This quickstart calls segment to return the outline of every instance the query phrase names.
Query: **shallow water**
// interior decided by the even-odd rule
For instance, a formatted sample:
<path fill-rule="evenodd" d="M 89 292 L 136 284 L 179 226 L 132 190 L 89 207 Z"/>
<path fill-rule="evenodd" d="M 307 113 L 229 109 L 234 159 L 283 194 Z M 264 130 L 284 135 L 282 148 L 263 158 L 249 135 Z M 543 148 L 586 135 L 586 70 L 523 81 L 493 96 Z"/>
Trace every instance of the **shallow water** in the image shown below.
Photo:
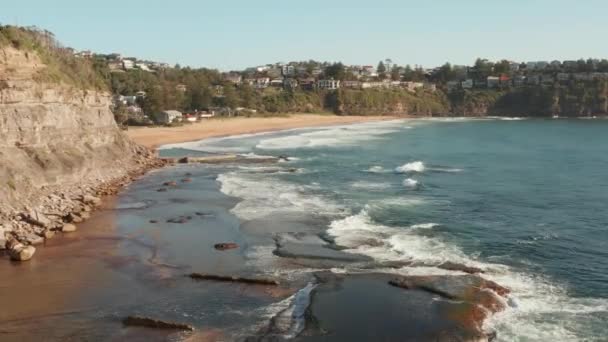
<path fill-rule="evenodd" d="M 262 330 L 278 312 L 294 318 L 286 323 L 284 337 L 302 329 L 304 309 L 293 305 L 307 300 L 294 292 L 309 288 L 315 271 L 332 269 L 337 275 L 343 272 L 405 274 L 456 274 L 433 266 L 448 260 L 482 268 L 486 277 L 512 289 L 511 306 L 485 323 L 488 330 L 496 329 L 499 341 L 602 341 L 608 333 L 608 213 L 604 210 L 608 197 L 607 121 L 575 120 L 460 120 L 408 120 L 250 135 L 167 146 L 161 153 L 168 156 L 230 152 L 291 156 L 291 161 L 266 165 L 178 166 L 153 172 L 124 190 L 113 209 L 99 213 L 75 234 L 54 240 L 31 263 L 3 265 L 3 289 L 23 284 L 17 294 L 0 297 L 11 309 L 0 314 L 0 340 L 153 340 L 179 340 L 187 335 L 158 333 L 123 327 L 120 322 L 124 316 L 136 314 L 192 324 L 210 340 L 241 340 Z M 365 333 L 340 317 L 340 310 L 349 307 L 358 328 L 372 314 L 370 323 L 390 341 L 398 336 L 415 340 L 447 322 L 413 321 L 394 298 L 403 292 L 364 278 L 346 282 L 341 291 L 318 290 L 311 305 L 320 312 L 313 328 L 321 331 L 330 327 L 343 338 L 366 340 Z M 278 278 L 283 285 L 278 288 L 209 282 L 195 282 L 184 276 L 192 272 Z M 415 261 L 427 266 L 369 270 L 343 264 L 353 252 L 378 261 Z M 276 240 L 286 244 L 290 252 L 309 254 L 306 259 L 297 260 L 275 256 Z M 212 248 L 218 242 L 237 242 L 240 249 L 221 252 Z M 305 333 L 299 340 L 335 340 L 335 335 Z M 344 247 L 345 251 L 326 250 L 328 240 Z M 177 186 L 158 193 L 168 179 L 177 181 Z M 390 329 L 406 323 L 421 329 Z M 183 225 L 166 220 L 187 217 Z M 336 301 L 346 303 L 342 309 L 330 304 Z M 358 310 L 368 306 L 373 314 Z M 382 307 L 392 310 L 382 317 Z"/>

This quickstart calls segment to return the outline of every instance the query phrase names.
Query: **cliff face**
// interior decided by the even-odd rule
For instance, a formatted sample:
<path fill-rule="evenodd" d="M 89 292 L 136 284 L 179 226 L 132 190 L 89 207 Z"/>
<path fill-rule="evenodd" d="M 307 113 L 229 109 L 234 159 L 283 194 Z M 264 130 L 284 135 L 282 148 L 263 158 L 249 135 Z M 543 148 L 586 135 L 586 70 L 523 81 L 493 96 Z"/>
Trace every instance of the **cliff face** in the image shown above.
<path fill-rule="evenodd" d="M 20 209 L 26 206 L 35 205 L 52 190 L 86 183 L 92 185 L 121 177 L 149 157 L 148 151 L 130 142 L 119 130 L 110 111 L 111 98 L 109 94 L 76 89 L 72 86 L 37 81 L 37 74 L 46 67 L 35 53 L 18 50 L 12 47 L 2 47 L 0 51 L 0 213 Z"/>

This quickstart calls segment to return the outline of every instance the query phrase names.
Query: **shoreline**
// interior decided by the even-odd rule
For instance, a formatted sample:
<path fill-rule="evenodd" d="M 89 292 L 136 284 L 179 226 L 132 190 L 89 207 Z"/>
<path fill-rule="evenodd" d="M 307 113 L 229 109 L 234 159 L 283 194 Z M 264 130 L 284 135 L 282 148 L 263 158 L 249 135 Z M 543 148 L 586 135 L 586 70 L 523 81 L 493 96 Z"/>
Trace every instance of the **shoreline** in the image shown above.
<path fill-rule="evenodd" d="M 131 127 L 125 133 L 134 142 L 149 148 L 154 149 L 166 144 L 181 143 L 213 138 L 247 134 L 271 132 L 299 128 L 309 128 L 338 125 L 391 120 L 404 118 L 399 116 L 344 116 L 320 114 L 293 114 L 286 117 L 273 117 L 263 118 L 259 117 L 249 118 L 240 117 L 234 118 L 216 118 L 177 127 Z"/>

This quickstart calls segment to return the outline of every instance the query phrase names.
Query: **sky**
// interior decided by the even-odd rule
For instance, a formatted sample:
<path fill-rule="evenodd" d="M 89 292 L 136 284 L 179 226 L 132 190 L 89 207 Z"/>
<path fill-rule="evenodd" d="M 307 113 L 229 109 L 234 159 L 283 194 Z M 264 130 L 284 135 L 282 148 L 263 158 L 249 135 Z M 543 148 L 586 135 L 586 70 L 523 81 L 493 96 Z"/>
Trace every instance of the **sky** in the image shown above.
<path fill-rule="evenodd" d="M 33 25 L 52 31 L 64 45 L 81 50 L 89 49 L 101 53 L 117 52 L 124 55 L 185 66 L 215 68 L 226 71 L 271 63 L 313 59 L 323 61 L 376 65 L 381 59 L 390 58 L 399 65 L 420 65 L 430 68 L 447 62 L 462 65 L 472 64 L 478 56 L 492 60 L 507 59 L 516 61 L 563 60 L 586 58 L 608 58 L 608 22 L 605 18 L 608 8 L 608 0 L 396 0 L 363 1 L 328 0 L 284 1 L 266 0 L 171 0 L 106 0 L 100 1 L 70 0 L 0 0 L 0 24 Z"/>

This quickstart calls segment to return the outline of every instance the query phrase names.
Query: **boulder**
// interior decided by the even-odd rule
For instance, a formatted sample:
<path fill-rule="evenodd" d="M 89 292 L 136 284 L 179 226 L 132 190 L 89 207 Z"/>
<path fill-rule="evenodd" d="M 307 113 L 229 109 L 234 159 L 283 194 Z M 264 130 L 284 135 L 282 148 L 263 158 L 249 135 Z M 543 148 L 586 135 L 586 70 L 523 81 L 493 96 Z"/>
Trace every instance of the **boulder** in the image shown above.
<path fill-rule="evenodd" d="M 183 178 L 181 181 L 181 182 L 186 183 L 190 182 L 193 180 L 190 178 Z"/>
<path fill-rule="evenodd" d="M 164 183 L 163 182 L 163 186 L 177 186 L 177 182 L 173 181 L 168 181 Z"/>
<path fill-rule="evenodd" d="M 33 245 L 38 245 L 44 243 L 44 238 L 38 235 L 30 233 L 26 233 L 24 237 L 28 244 Z"/>
<path fill-rule="evenodd" d="M 157 189 L 157 192 L 167 192 L 167 189 L 165 188 L 161 188 Z"/>
<path fill-rule="evenodd" d="M 50 239 L 54 237 L 55 233 L 53 230 L 47 229 L 49 230 L 44 231 L 43 233 L 43 237 L 46 239 Z"/>
<path fill-rule="evenodd" d="M 15 243 L 17 244 L 13 244 L 9 250 L 9 254 L 11 259 L 15 261 L 25 261 L 30 260 L 33 256 L 36 250 L 36 248 L 32 246 L 26 246 L 20 243 Z"/>
<path fill-rule="evenodd" d="M 39 226 L 42 227 L 47 227 L 51 225 L 51 220 L 42 213 L 36 210 L 30 210 L 29 212 L 23 215 L 22 216 L 25 221 L 33 225 Z"/>
<path fill-rule="evenodd" d="M 89 219 L 91 215 L 90 213 L 85 211 L 85 212 L 80 213 L 80 217 L 84 220 L 85 220 Z"/>
<path fill-rule="evenodd" d="M 90 195 L 84 195 L 82 199 L 82 201 L 83 203 L 95 206 L 99 206 L 101 203 L 101 199 L 97 197 Z"/>
<path fill-rule="evenodd" d="M 214 247 L 217 250 L 224 251 L 226 250 L 235 249 L 239 247 L 238 244 L 234 243 L 217 243 L 219 244 L 215 244 Z"/>
<path fill-rule="evenodd" d="M 76 231 L 77 229 L 76 225 L 68 223 L 66 224 L 64 224 L 61 230 L 61 231 L 65 233 L 72 232 Z"/>

